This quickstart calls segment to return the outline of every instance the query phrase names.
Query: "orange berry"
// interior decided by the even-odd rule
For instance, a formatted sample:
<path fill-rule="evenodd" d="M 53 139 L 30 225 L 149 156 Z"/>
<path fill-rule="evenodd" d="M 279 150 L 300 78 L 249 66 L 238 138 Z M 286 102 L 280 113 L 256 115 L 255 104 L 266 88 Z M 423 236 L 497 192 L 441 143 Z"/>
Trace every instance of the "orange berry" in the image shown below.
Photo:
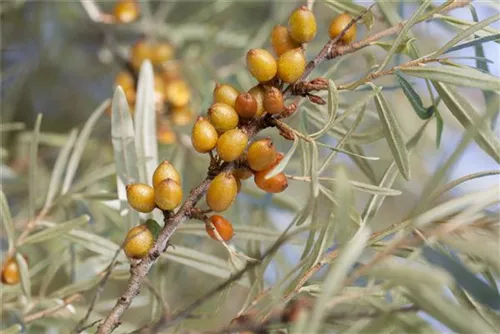
<path fill-rule="evenodd" d="M 238 95 L 238 96 L 235 103 L 235 109 L 239 116 L 243 118 L 251 118 L 255 116 L 256 115 L 258 106 L 255 97 L 249 93 L 242 93 Z"/>
<path fill-rule="evenodd" d="M 278 25 L 273 28 L 271 35 L 271 42 L 274 50 L 277 56 L 279 56 L 284 53 L 292 49 L 296 48 L 300 46 L 300 44 L 293 40 L 289 35 L 287 27 L 280 25 Z"/>
<path fill-rule="evenodd" d="M 135 183 L 126 186 L 127 198 L 130 205 L 137 211 L 144 213 L 148 213 L 152 211 L 155 207 L 155 203 L 154 199 L 155 195 L 155 190 L 150 186 L 146 184 L 140 183 Z"/>
<path fill-rule="evenodd" d="M 251 88 L 248 92 L 250 94 L 254 97 L 257 102 L 257 112 L 255 116 L 259 117 L 264 113 L 263 100 L 265 95 L 265 91 L 263 87 L 259 84 Z"/>
<path fill-rule="evenodd" d="M 224 103 L 232 107 L 233 108 L 235 108 L 235 103 L 236 99 L 239 94 L 239 92 L 233 87 L 229 85 L 225 84 L 220 84 L 216 83 L 213 93 L 213 101 L 216 102 Z"/>
<path fill-rule="evenodd" d="M 114 15 L 117 22 L 122 23 L 129 23 L 134 21 L 138 18 L 139 14 L 139 6 L 136 0 L 120 0 L 115 4 L 114 11 Z"/>
<path fill-rule="evenodd" d="M 181 186 L 175 181 L 169 178 L 160 182 L 155 188 L 155 200 L 156 204 L 161 210 L 168 211 L 173 210 L 181 204 L 183 194 Z"/>
<path fill-rule="evenodd" d="M 131 51 L 130 60 L 133 67 L 138 72 L 142 63 L 145 59 L 151 59 L 152 53 L 152 46 L 146 41 L 139 41 L 132 47 Z"/>
<path fill-rule="evenodd" d="M 266 138 L 267 139 L 261 139 L 254 142 L 249 146 L 247 154 L 247 161 L 250 168 L 255 171 L 261 171 L 266 169 L 274 163 L 276 159 L 276 151 L 275 147 L 270 139 Z"/>
<path fill-rule="evenodd" d="M 271 87 L 267 89 L 266 90 L 263 102 L 263 106 L 265 111 L 271 114 L 278 114 L 284 111 L 285 107 L 282 93 L 281 92 L 278 88 L 274 87 Z"/>
<path fill-rule="evenodd" d="M 195 150 L 201 153 L 206 153 L 210 151 L 215 148 L 218 140 L 218 135 L 216 130 L 212 124 L 206 119 L 200 116 L 197 119 L 193 127 L 192 132 L 191 138 L 193 146 Z"/>
<path fill-rule="evenodd" d="M 130 229 L 127 234 L 125 239 L 123 248 L 125 253 L 128 257 L 137 259 L 144 258 L 152 247 L 154 243 L 154 237 L 152 233 L 145 224 L 141 224 Z"/>
<path fill-rule="evenodd" d="M 290 35 L 296 42 L 301 43 L 305 43 L 311 41 L 315 37 L 317 28 L 314 14 L 305 6 L 301 6 L 292 12 L 289 18 L 288 23 L 288 31 Z"/>
<path fill-rule="evenodd" d="M 229 241 L 233 236 L 233 228 L 231 223 L 223 217 L 219 215 L 214 215 L 209 218 L 209 222 L 205 226 L 207 232 L 212 239 L 218 241 L 218 240 L 214 232 L 215 229 L 221 238 L 221 239 L 225 241 Z"/>
<path fill-rule="evenodd" d="M 155 188 L 163 181 L 167 179 L 171 179 L 178 183 L 179 184 L 181 184 L 181 180 L 180 176 L 178 172 L 175 168 L 170 162 L 166 160 L 162 162 L 161 162 L 155 170 L 153 174 L 152 179 L 153 187 Z"/>
<path fill-rule="evenodd" d="M 240 129 L 236 128 L 228 131 L 222 134 L 219 138 L 217 142 L 216 149 L 218 154 L 221 159 L 228 162 L 233 161 L 239 158 L 244 151 L 248 142 L 248 137 L 246 133 Z"/>
<path fill-rule="evenodd" d="M 152 47 L 152 51 L 151 60 L 153 65 L 158 66 L 162 65 L 165 62 L 172 60 L 174 57 L 174 49 L 171 44 L 170 44 L 166 42 L 162 42 L 157 44 Z"/>
<path fill-rule="evenodd" d="M 115 84 L 114 82 L 115 87 L 120 86 L 125 90 L 130 88 L 135 90 L 135 80 L 131 73 L 127 71 L 120 71 L 115 78 Z"/>
<path fill-rule="evenodd" d="M 265 179 L 265 177 L 270 170 L 271 169 L 267 169 L 267 170 L 256 172 L 254 178 L 255 184 L 261 189 L 269 193 L 279 193 L 285 190 L 288 186 L 287 178 L 283 172 L 280 173 L 273 177 L 269 179 Z"/>
<path fill-rule="evenodd" d="M 329 35 L 332 40 L 339 35 L 345 29 L 352 19 L 350 15 L 346 13 L 343 13 L 332 20 L 329 27 Z M 356 30 L 357 32 L 356 24 L 353 24 L 339 40 L 344 44 L 348 44 L 354 41 L 356 37 Z"/>
<path fill-rule="evenodd" d="M 306 67 L 306 60 L 302 49 L 299 48 L 288 51 L 280 56 L 278 60 L 278 77 L 283 81 L 287 83 L 293 83 L 297 81 L 302 75 Z"/>
<path fill-rule="evenodd" d="M 217 102 L 212 104 L 208 111 L 208 118 L 212 124 L 219 133 L 222 133 L 235 128 L 238 124 L 239 120 L 239 117 L 236 111 L 230 106 L 224 103 Z"/>
<path fill-rule="evenodd" d="M 236 197 L 237 193 L 237 183 L 235 177 L 230 173 L 221 173 L 214 178 L 211 182 L 208 188 L 206 195 L 206 201 L 208 206 L 214 211 L 219 212 L 227 210 L 232 204 Z"/>
<path fill-rule="evenodd" d="M 12 285 L 16 284 L 20 282 L 20 273 L 19 266 L 16 259 L 13 257 L 9 257 L 3 265 L 2 267 L 1 276 L 1 282 L 4 284 L 8 285 Z"/>
<path fill-rule="evenodd" d="M 190 107 L 189 106 L 186 106 L 182 107 L 176 107 L 172 108 L 172 110 L 170 114 L 171 119 L 174 124 L 178 126 L 183 126 L 189 124 L 193 118 L 193 113 Z"/>
<path fill-rule="evenodd" d="M 188 86 L 185 81 L 181 80 L 174 80 L 174 81 L 167 83 L 165 87 L 165 97 L 166 101 L 176 107 L 181 107 L 187 105 L 191 97 L 191 92 Z"/>
<path fill-rule="evenodd" d="M 246 62 L 247 68 L 253 77 L 260 82 L 266 82 L 274 78 L 276 74 L 277 70 L 277 64 L 275 59 L 271 53 L 266 50 L 262 49 L 250 49 L 247 54 L 246 58 Z"/>

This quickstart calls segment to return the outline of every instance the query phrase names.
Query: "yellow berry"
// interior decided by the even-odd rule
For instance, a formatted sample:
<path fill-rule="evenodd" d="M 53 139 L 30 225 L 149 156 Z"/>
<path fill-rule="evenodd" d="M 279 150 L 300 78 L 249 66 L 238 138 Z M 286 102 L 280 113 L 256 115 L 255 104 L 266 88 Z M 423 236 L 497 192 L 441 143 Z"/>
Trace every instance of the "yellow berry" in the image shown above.
<path fill-rule="evenodd" d="M 265 111 L 271 114 L 278 114 L 284 111 L 285 107 L 282 93 L 281 92 L 278 88 L 274 87 L 269 87 L 271 88 L 267 88 L 265 94 L 263 102 L 263 106 Z"/>
<path fill-rule="evenodd" d="M 158 166 L 155 170 L 153 174 L 152 179 L 153 187 L 156 189 L 157 186 L 163 181 L 167 179 L 171 179 L 178 183 L 179 184 L 181 184 L 181 180 L 180 176 L 178 172 L 172 164 L 165 160 L 161 163 Z"/>
<path fill-rule="evenodd" d="M 254 142 L 250 145 L 247 154 L 247 161 L 250 168 L 255 171 L 260 171 L 264 170 L 268 168 L 275 162 L 276 158 L 276 151 L 275 147 L 270 139 L 266 138 L 267 139 L 261 139 Z"/>
<path fill-rule="evenodd" d="M 239 158 L 244 151 L 248 142 L 248 136 L 242 129 L 236 128 L 226 132 L 220 136 L 217 142 L 216 149 L 218 154 L 221 159 L 228 162 L 233 161 Z"/>
<path fill-rule="evenodd" d="M 292 12 L 289 18 L 288 23 L 288 31 L 290 35 L 296 42 L 301 43 L 305 43 L 311 41 L 315 37 L 317 28 L 316 21 L 314 14 L 305 6 L 301 6 Z"/>
<path fill-rule="evenodd" d="M 233 129 L 237 126 L 239 121 L 239 117 L 236 111 L 230 106 L 224 103 L 217 102 L 217 103 L 212 104 L 208 111 L 208 118 L 218 132 L 221 133 Z"/>
<path fill-rule="evenodd" d="M 219 212 L 227 210 L 232 204 L 236 197 L 237 193 L 237 185 L 235 177 L 230 173 L 221 173 L 214 178 L 211 182 L 208 188 L 206 195 L 206 201 L 208 206 L 214 211 Z"/>
<path fill-rule="evenodd" d="M 160 74 L 163 80 L 165 85 L 173 81 L 182 79 L 182 76 L 180 67 L 177 63 L 173 62 L 169 62 L 161 65 L 161 72 Z"/>
<path fill-rule="evenodd" d="M 171 179 L 165 179 L 158 184 L 155 188 L 155 200 L 156 204 L 161 210 L 168 211 L 173 210 L 181 204 L 183 194 L 181 186 L 175 181 Z"/>
<path fill-rule="evenodd" d="M 260 82 L 266 82 L 274 78 L 276 74 L 277 70 L 277 64 L 275 59 L 271 53 L 266 50 L 262 49 L 250 49 L 247 54 L 246 59 L 247 68 L 253 77 Z"/>
<path fill-rule="evenodd" d="M 292 49 L 296 48 L 300 46 L 300 44 L 294 41 L 289 35 L 287 27 L 280 25 L 278 25 L 273 28 L 271 35 L 271 42 L 275 53 L 278 56 Z"/>
<path fill-rule="evenodd" d="M 138 18 L 139 14 L 139 6 L 136 0 L 118 0 L 114 8 L 114 15 L 117 22 L 124 23 L 129 23 L 134 21 Z"/>
<path fill-rule="evenodd" d="M 206 153 L 210 151 L 215 148 L 218 139 L 218 135 L 216 130 L 212 124 L 206 119 L 201 116 L 197 118 L 192 130 L 192 134 L 191 138 L 193 146 L 195 150 L 201 153 Z"/>
<path fill-rule="evenodd" d="M 139 183 L 135 183 L 133 184 L 127 185 L 126 189 L 128 202 L 135 210 L 140 212 L 147 213 L 151 212 L 155 207 L 155 203 L 154 199 L 155 195 L 155 190 L 150 186 L 145 184 Z"/>
<path fill-rule="evenodd" d="M 213 93 L 213 101 L 215 102 L 219 102 L 224 103 L 234 108 L 236 99 L 239 93 L 235 88 L 229 85 L 225 84 L 220 84 L 216 83 Z"/>
<path fill-rule="evenodd" d="M 259 84 L 251 88 L 248 92 L 250 94 L 254 97 L 257 103 L 257 111 L 255 117 L 259 117 L 264 113 L 263 100 L 265 95 L 265 91 L 263 87 Z"/>
<path fill-rule="evenodd" d="M 169 43 L 165 42 L 161 42 L 153 46 L 151 60 L 153 65 L 158 66 L 162 65 L 165 62 L 172 60 L 174 56 L 174 48 Z"/>
<path fill-rule="evenodd" d="M 293 83 L 297 81 L 302 75 L 306 67 L 306 60 L 302 49 L 299 48 L 288 51 L 280 56 L 278 62 L 278 77 L 283 81 L 287 83 Z"/>
<path fill-rule="evenodd" d="M 2 267 L 1 274 L 1 282 L 4 284 L 8 285 L 12 285 L 16 284 L 20 282 L 20 275 L 19 266 L 16 259 L 13 257 L 9 257 L 3 265 Z"/>
<path fill-rule="evenodd" d="M 148 253 L 152 247 L 154 243 L 154 237 L 152 233 L 145 224 L 141 224 L 129 230 L 127 234 L 125 239 L 123 248 L 126 255 L 131 258 L 138 259 L 144 258 Z"/>
<path fill-rule="evenodd" d="M 152 53 L 152 46 L 146 41 L 139 41 L 132 47 L 131 51 L 130 60 L 133 67 L 138 72 L 142 63 L 145 59 L 151 59 Z"/>
<path fill-rule="evenodd" d="M 212 239 L 218 241 L 218 240 L 214 232 L 215 229 L 217 231 L 222 240 L 227 241 L 231 240 L 233 236 L 233 228 L 231 223 L 223 217 L 219 215 L 214 215 L 209 218 L 210 225 L 208 222 L 205 226 L 207 232 Z"/>
<path fill-rule="evenodd" d="M 181 80 L 176 80 L 166 84 L 165 89 L 165 98 L 167 102 L 176 107 L 181 107 L 187 105 L 191 97 L 191 92 L 188 86 L 185 81 Z"/>
<path fill-rule="evenodd" d="M 120 86 L 125 90 L 130 88 L 135 90 L 135 80 L 131 73 L 127 71 L 121 71 L 123 72 L 119 72 L 115 78 L 115 87 Z"/>
<path fill-rule="evenodd" d="M 249 93 L 242 93 L 238 95 L 238 96 L 235 103 L 235 109 L 239 116 L 243 118 L 251 118 L 255 116 L 257 112 L 258 108 L 257 100 L 256 100 L 254 96 Z"/>
<path fill-rule="evenodd" d="M 193 112 L 192 112 L 190 107 L 188 106 L 185 106 L 181 107 L 176 107 L 172 108 L 170 115 L 172 121 L 174 125 L 181 126 L 183 126 L 189 124 L 193 118 Z"/>
<path fill-rule="evenodd" d="M 332 20 L 329 27 L 329 35 L 332 40 L 339 35 L 345 29 L 352 19 L 350 15 L 346 13 L 343 13 Z M 348 44 L 354 41 L 356 37 L 356 30 L 357 32 L 356 24 L 353 24 L 339 40 L 344 44 Z"/>

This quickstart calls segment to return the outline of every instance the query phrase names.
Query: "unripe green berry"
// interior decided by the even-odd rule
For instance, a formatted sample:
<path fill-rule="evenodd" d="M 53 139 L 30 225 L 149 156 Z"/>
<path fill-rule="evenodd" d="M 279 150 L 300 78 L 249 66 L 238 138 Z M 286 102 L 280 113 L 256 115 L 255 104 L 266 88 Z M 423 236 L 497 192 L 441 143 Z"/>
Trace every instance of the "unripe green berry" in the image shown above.
<path fill-rule="evenodd" d="M 300 44 L 293 40 L 289 35 L 287 27 L 280 25 L 278 25 L 273 28 L 271 35 L 271 41 L 275 54 L 279 56 L 288 51 L 295 48 L 300 47 Z"/>
<path fill-rule="evenodd" d="M 238 125 L 239 119 L 238 113 L 230 106 L 224 103 L 217 102 L 217 103 L 212 104 L 208 111 L 208 118 L 212 124 L 219 133 L 222 133 L 235 128 Z"/>
<path fill-rule="evenodd" d="M 253 77 L 260 82 L 266 82 L 274 78 L 276 74 L 277 70 L 277 64 L 275 59 L 271 53 L 266 50 L 262 49 L 250 49 L 247 54 L 246 59 L 247 68 Z"/>
<path fill-rule="evenodd" d="M 237 194 L 237 183 L 235 177 L 230 173 L 221 173 L 214 178 L 211 182 L 208 188 L 206 195 L 206 200 L 207 204 L 213 211 L 218 212 L 225 211 L 231 206 L 235 199 Z"/>
<path fill-rule="evenodd" d="M 156 204 L 160 209 L 165 211 L 169 211 L 174 209 L 180 205 L 182 201 L 182 195 L 183 197 L 182 189 L 179 184 L 175 181 L 171 179 L 166 179 L 159 183 L 155 188 L 155 200 Z"/>
<path fill-rule="evenodd" d="M 239 93 L 235 88 L 229 85 L 225 84 L 220 84 L 216 83 L 213 93 L 213 101 L 215 102 L 219 102 L 224 103 L 232 107 L 233 108 L 235 108 L 235 102 L 237 97 Z"/>
<path fill-rule="evenodd" d="M 305 43 L 311 41 L 315 37 L 317 29 L 315 17 L 313 13 L 305 6 L 301 6 L 292 12 L 289 18 L 288 25 L 288 31 L 290 35 L 296 42 L 301 43 Z"/>
<path fill-rule="evenodd" d="M 155 170 L 153 174 L 152 179 L 153 187 L 155 188 L 163 181 L 167 179 L 171 179 L 175 181 L 179 184 L 181 184 L 181 179 L 179 174 L 175 168 L 172 164 L 165 160 L 161 163 L 158 166 Z"/>
<path fill-rule="evenodd" d="M 261 139 L 254 142 L 249 146 L 247 154 L 247 161 L 250 168 L 255 171 L 261 171 L 266 169 L 274 163 L 276 159 L 276 151 L 275 147 L 270 139 L 266 138 L 267 139 Z"/>
<path fill-rule="evenodd" d="M 265 94 L 263 102 L 263 106 L 265 111 L 271 114 L 278 114 L 284 111 L 285 108 L 283 96 L 281 92 L 278 88 L 274 87 L 269 87 L 271 88 L 267 88 Z"/>
<path fill-rule="evenodd" d="M 218 154 L 221 159 L 228 162 L 233 161 L 239 158 L 244 151 L 248 142 L 248 137 L 246 133 L 240 129 L 236 128 L 226 132 L 220 136 L 217 142 L 216 149 Z"/>
<path fill-rule="evenodd" d="M 146 184 L 140 183 L 135 183 L 126 186 L 127 198 L 130 205 L 137 211 L 144 213 L 148 213 L 152 211 L 155 207 L 155 190 L 150 186 Z"/>
<path fill-rule="evenodd" d="M 257 101 L 254 96 L 249 93 L 242 93 L 238 95 L 238 96 L 235 103 L 235 109 L 239 116 L 243 118 L 252 118 L 257 114 L 258 106 Z"/>
<path fill-rule="evenodd" d="M 200 116 L 196 121 L 193 127 L 192 132 L 191 138 L 193 146 L 195 150 L 201 153 L 206 153 L 210 151 L 215 148 L 218 139 L 218 135 L 216 130 L 212 124 L 206 119 Z"/>
<path fill-rule="evenodd" d="M 143 258 L 148 254 L 154 243 L 154 237 L 152 233 L 145 224 L 141 224 L 129 230 L 125 239 L 123 247 L 125 253 L 129 258 L 139 259 Z"/>
<path fill-rule="evenodd" d="M 283 81 L 287 83 L 293 83 L 297 81 L 302 75 L 306 67 L 306 60 L 302 49 L 299 48 L 288 51 L 280 56 L 278 62 L 278 77 Z"/>
<path fill-rule="evenodd" d="M 259 117 L 264 113 L 263 100 L 265 95 L 265 91 L 263 87 L 259 84 L 251 88 L 248 92 L 250 94 L 254 97 L 257 102 L 257 111 L 255 117 Z"/>

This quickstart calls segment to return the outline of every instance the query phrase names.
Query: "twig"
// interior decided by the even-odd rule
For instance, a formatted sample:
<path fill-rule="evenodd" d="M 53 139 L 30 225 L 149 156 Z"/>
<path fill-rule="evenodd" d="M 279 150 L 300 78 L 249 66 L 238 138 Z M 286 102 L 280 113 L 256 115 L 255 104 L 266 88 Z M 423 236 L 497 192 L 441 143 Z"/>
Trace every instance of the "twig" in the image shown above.
<path fill-rule="evenodd" d="M 78 300 L 81 296 L 80 294 L 75 294 L 63 299 L 63 303 L 60 305 L 55 306 L 51 308 L 47 309 L 28 315 L 24 318 L 24 323 L 26 323 L 27 324 L 43 318 L 47 316 L 51 315 L 61 310 L 66 307 L 73 302 Z"/>

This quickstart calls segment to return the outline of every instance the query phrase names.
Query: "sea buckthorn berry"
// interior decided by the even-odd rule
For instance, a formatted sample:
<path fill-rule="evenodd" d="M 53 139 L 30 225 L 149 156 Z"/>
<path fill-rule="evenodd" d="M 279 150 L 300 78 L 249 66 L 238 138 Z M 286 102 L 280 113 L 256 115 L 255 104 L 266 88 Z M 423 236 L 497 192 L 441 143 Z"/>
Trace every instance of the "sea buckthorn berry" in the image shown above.
<path fill-rule="evenodd" d="M 121 71 L 123 72 L 119 72 L 115 78 L 115 87 L 120 86 L 125 90 L 130 88 L 135 90 L 135 81 L 133 76 L 127 71 Z"/>
<path fill-rule="evenodd" d="M 189 124 L 193 118 L 193 112 L 192 112 L 190 107 L 188 106 L 184 106 L 182 107 L 176 107 L 172 108 L 170 115 L 171 119 L 174 124 L 175 125 L 179 126 L 183 126 Z"/>
<path fill-rule="evenodd" d="M 157 101 L 161 101 L 161 103 L 163 103 L 165 99 L 165 85 L 163 80 L 161 76 L 157 75 L 155 75 L 154 78 L 154 84 L 155 100 Z"/>
<path fill-rule="evenodd" d="M 274 87 L 267 88 L 264 96 L 263 105 L 265 111 L 271 114 L 278 114 L 284 111 L 285 107 L 282 93 L 281 92 L 278 88 Z"/>
<path fill-rule="evenodd" d="M 139 41 L 132 47 L 131 51 L 130 60 L 133 68 L 138 72 L 142 63 L 145 59 L 150 59 L 152 55 L 152 46 L 146 41 Z"/>
<path fill-rule="evenodd" d="M 249 169 L 239 168 L 233 171 L 233 175 L 234 175 L 236 179 L 245 180 L 246 180 L 253 176 L 253 173 Z"/>
<path fill-rule="evenodd" d="M 140 183 L 135 183 L 133 184 L 127 185 L 126 189 L 128 202 L 135 210 L 144 213 L 148 213 L 152 211 L 155 207 L 155 190 L 150 186 L 146 184 Z"/>
<path fill-rule="evenodd" d="M 247 68 L 253 77 L 260 82 L 266 82 L 274 78 L 276 74 L 277 70 L 277 64 L 275 59 L 271 53 L 266 50 L 262 49 L 250 49 L 247 54 L 246 59 Z"/>
<path fill-rule="evenodd" d="M 232 204 L 237 194 L 237 183 L 235 177 L 230 173 L 221 173 L 214 178 L 210 184 L 207 191 L 206 196 L 206 201 L 208 206 L 214 211 L 219 212 L 227 210 Z"/>
<path fill-rule="evenodd" d="M 4 284 L 8 285 L 12 285 L 16 284 L 20 282 L 20 273 L 19 266 L 16 259 L 13 257 L 9 257 L 3 265 L 2 267 L 1 276 L 1 282 Z"/>
<path fill-rule="evenodd" d="M 306 65 L 306 60 L 303 52 L 301 48 L 299 48 L 288 51 L 280 56 L 278 62 L 278 77 L 283 81 L 287 83 L 294 83 L 301 77 L 304 72 Z"/>
<path fill-rule="evenodd" d="M 123 248 L 125 253 L 127 257 L 137 259 L 144 258 L 152 247 L 154 242 L 154 237 L 152 233 L 145 224 L 141 224 L 129 230 L 127 234 L 125 239 Z"/>
<path fill-rule="evenodd" d="M 162 144 L 166 144 L 166 145 L 175 143 L 176 141 L 176 137 L 175 132 L 173 132 L 166 122 L 164 123 L 162 122 L 157 129 L 157 135 L 158 141 Z"/>
<path fill-rule="evenodd" d="M 288 31 L 290 35 L 296 42 L 301 43 L 305 43 L 311 41 L 315 37 L 317 28 L 316 24 L 316 20 L 314 14 L 305 6 L 301 6 L 292 12 L 289 18 L 288 23 Z"/>
<path fill-rule="evenodd" d="M 265 95 L 265 91 L 263 87 L 261 85 L 257 85 L 253 87 L 247 92 L 250 94 L 254 97 L 257 102 L 257 110 L 256 117 L 260 117 L 264 112 L 263 101 Z"/>
<path fill-rule="evenodd" d="M 239 120 L 239 117 L 236 111 L 230 106 L 224 103 L 217 102 L 212 104 L 208 110 L 208 118 L 218 132 L 222 133 L 235 128 L 238 124 Z"/>
<path fill-rule="evenodd" d="M 191 92 L 186 82 L 182 80 L 176 80 L 166 84 L 165 89 L 165 98 L 167 102 L 176 107 L 181 107 L 187 105 L 191 97 Z"/>
<path fill-rule="evenodd" d="M 165 160 L 161 163 L 158 166 L 155 170 L 153 174 L 152 179 L 153 187 L 155 188 L 163 181 L 167 179 L 171 179 L 178 183 L 179 184 L 181 184 L 181 180 L 180 176 L 178 172 L 172 164 Z"/>
<path fill-rule="evenodd" d="M 256 172 L 254 178 L 255 184 L 261 189 L 269 193 L 279 193 L 285 190 L 288 186 L 286 175 L 282 172 L 271 178 L 265 180 L 265 177 L 272 168 L 272 167 L 263 171 Z"/>
<path fill-rule="evenodd" d="M 218 135 L 216 130 L 214 126 L 206 119 L 201 116 L 197 118 L 192 130 L 192 134 L 191 138 L 193 146 L 195 150 L 201 153 L 206 153 L 210 151 L 215 148 L 218 140 Z"/>
<path fill-rule="evenodd" d="M 228 162 L 233 161 L 239 158 L 244 151 L 248 142 L 248 136 L 242 129 L 236 128 L 226 132 L 220 136 L 217 142 L 216 149 L 218 154 L 221 159 Z"/>
<path fill-rule="evenodd" d="M 252 170 L 257 171 L 261 171 L 266 169 L 274 163 L 276 159 L 276 151 L 275 147 L 270 139 L 266 138 L 267 139 L 261 139 L 254 142 L 249 146 L 247 154 L 247 160 L 248 164 Z"/>
<path fill-rule="evenodd" d="M 292 49 L 296 48 L 300 46 L 300 44 L 293 40 L 290 36 L 287 27 L 280 25 L 278 25 L 273 28 L 271 35 L 271 43 L 276 54 L 278 56 Z"/>
<path fill-rule="evenodd" d="M 153 65 L 158 66 L 162 65 L 165 62 L 172 60 L 174 56 L 174 49 L 171 44 L 170 44 L 166 42 L 162 42 L 157 44 L 152 47 L 152 51 L 151 60 Z"/>
<path fill-rule="evenodd" d="M 124 93 L 128 104 L 130 105 L 128 106 L 135 104 L 136 98 L 136 92 L 135 88 L 131 87 L 132 88 L 128 88 L 124 89 Z"/>
<path fill-rule="evenodd" d="M 138 18 L 139 14 L 139 6 L 136 0 L 118 0 L 114 8 L 114 15 L 117 22 L 124 23 L 129 23 L 134 21 Z"/>
<path fill-rule="evenodd" d="M 339 35 L 345 29 L 352 19 L 350 15 L 346 13 L 343 13 L 332 20 L 329 27 L 329 35 L 332 40 Z M 356 37 L 356 30 L 357 32 L 356 24 L 353 24 L 340 39 L 341 43 L 348 44 L 354 41 Z"/>
<path fill-rule="evenodd" d="M 165 179 L 158 184 L 155 188 L 155 201 L 157 206 L 162 210 L 169 211 L 174 209 L 180 205 L 182 201 L 183 192 L 181 186 L 175 181 L 171 179 Z"/>
<path fill-rule="evenodd" d="M 235 109 L 239 116 L 243 118 L 252 118 L 257 114 L 258 106 L 257 101 L 254 96 L 249 93 L 242 93 L 238 95 L 238 96 L 235 103 Z"/>
<path fill-rule="evenodd" d="M 224 103 L 232 107 L 233 108 L 235 108 L 235 101 L 239 94 L 238 90 L 231 86 L 226 84 L 222 84 L 216 83 L 213 93 L 213 101 L 216 102 Z"/>
<path fill-rule="evenodd" d="M 174 62 L 169 62 L 161 65 L 161 76 L 163 80 L 165 85 L 171 82 L 171 81 L 180 80 L 182 77 L 181 70 L 179 64 Z"/>
<path fill-rule="evenodd" d="M 233 228 L 231 223 L 223 217 L 219 215 L 214 215 L 209 218 L 209 222 L 205 226 L 207 232 L 212 239 L 218 241 L 218 240 L 214 232 L 215 229 L 217 231 L 222 240 L 227 241 L 231 240 L 233 236 Z"/>

